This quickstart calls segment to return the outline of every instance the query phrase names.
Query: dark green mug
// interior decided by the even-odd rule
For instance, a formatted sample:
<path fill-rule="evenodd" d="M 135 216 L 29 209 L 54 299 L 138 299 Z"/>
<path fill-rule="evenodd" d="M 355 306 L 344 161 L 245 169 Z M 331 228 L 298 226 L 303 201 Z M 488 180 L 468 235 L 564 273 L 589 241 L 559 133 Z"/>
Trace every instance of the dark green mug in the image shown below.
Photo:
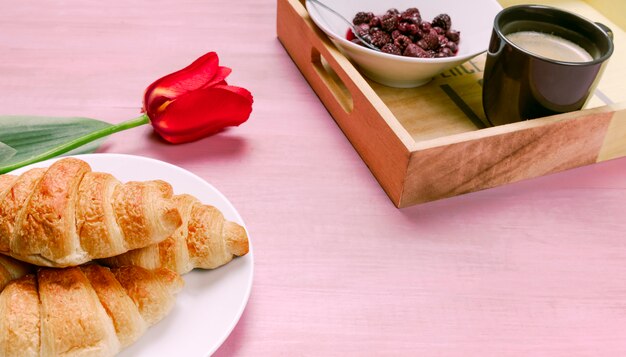
<path fill-rule="evenodd" d="M 499 125 L 561 113 L 580 110 L 592 95 L 610 56 L 613 52 L 613 40 L 611 31 L 604 25 L 595 23 L 575 14 L 552 7 L 537 5 L 521 5 L 503 9 L 495 18 L 492 35 L 487 55 L 483 83 L 483 105 L 487 118 L 492 125 Z M 548 34 L 550 38 L 564 39 L 579 46 L 591 56 L 587 60 L 567 61 L 546 57 L 517 44 L 507 37 L 514 33 L 519 33 L 525 31 L 542 34 Z"/>

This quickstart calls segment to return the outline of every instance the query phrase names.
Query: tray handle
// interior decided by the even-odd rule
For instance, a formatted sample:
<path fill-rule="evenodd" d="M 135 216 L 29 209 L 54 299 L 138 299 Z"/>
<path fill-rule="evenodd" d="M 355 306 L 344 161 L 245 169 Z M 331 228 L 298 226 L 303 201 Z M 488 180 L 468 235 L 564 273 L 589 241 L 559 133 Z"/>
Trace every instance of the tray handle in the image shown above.
<path fill-rule="evenodd" d="M 339 75 L 338 73 L 345 73 L 338 68 L 336 71 L 334 67 L 340 67 L 338 66 L 333 66 L 321 53 L 316 47 L 312 46 L 311 51 L 311 61 L 313 68 L 328 90 L 330 91 L 337 102 L 346 113 L 353 113 L 354 105 L 352 93 L 344 81 Z"/>

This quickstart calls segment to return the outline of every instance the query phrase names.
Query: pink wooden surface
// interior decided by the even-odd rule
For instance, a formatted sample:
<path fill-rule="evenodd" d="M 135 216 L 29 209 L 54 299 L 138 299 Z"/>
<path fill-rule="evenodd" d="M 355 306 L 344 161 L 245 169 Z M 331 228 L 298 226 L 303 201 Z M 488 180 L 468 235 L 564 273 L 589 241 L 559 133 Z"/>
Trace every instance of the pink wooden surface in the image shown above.
<path fill-rule="evenodd" d="M 199 142 L 177 146 L 165 144 L 144 127 L 110 137 L 100 151 L 141 155 L 172 162 L 201 176 L 222 191 L 238 209 L 249 227 L 255 248 L 255 281 L 248 307 L 231 336 L 219 350 L 217 356 L 306 355 L 433 355 L 437 356 L 626 355 L 626 160 L 622 159 L 494 189 L 401 210 L 395 209 L 293 64 L 275 37 L 275 3 L 270 1 L 68 1 L 2 0 L 0 15 L 0 112 L 4 114 L 36 114 L 89 116 L 117 123 L 138 113 L 144 88 L 157 77 L 182 67 L 206 51 L 217 50 L 224 64 L 234 69 L 230 82 L 249 88 L 256 98 L 251 121 L 236 129 Z"/>

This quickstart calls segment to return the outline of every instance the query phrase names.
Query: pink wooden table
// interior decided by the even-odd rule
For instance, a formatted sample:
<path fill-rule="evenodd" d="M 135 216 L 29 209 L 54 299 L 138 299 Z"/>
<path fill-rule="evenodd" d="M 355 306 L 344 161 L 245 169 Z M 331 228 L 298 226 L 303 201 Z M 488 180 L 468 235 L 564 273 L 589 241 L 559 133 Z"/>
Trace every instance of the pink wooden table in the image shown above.
<path fill-rule="evenodd" d="M 508 356 L 545 355 L 626 356 L 626 160 L 622 159 L 490 190 L 400 210 L 396 210 L 284 51 L 275 35 L 275 3 L 271 1 L 119 1 L 2 0 L 0 15 L 0 112 L 4 114 L 44 114 L 62 116 L 89 116 L 115 123 L 138 114 L 144 88 L 158 77 L 182 67 L 206 51 L 218 51 L 223 64 L 234 68 L 230 82 L 249 88 L 256 97 L 251 121 L 238 128 L 192 144 L 173 146 L 160 141 L 147 126 L 109 138 L 100 151 L 141 155 L 171 162 L 200 175 L 224 193 L 238 209 L 248 225 L 255 248 L 255 281 L 249 304 L 238 325 L 216 355 L 223 356 L 361 355 Z"/>

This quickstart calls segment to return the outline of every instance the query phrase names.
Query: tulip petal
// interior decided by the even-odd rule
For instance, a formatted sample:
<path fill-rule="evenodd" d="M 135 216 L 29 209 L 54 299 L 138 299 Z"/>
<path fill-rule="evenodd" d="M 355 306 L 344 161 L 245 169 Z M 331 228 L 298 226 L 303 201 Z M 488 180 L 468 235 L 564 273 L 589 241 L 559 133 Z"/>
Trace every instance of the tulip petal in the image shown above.
<path fill-rule="evenodd" d="M 225 79 L 232 71 L 229 67 L 220 66 L 216 72 L 212 80 L 204 85 L 203 88 L 206 88 L 211 87 L 222 82 L 226 83 Z"/>
<path fill-rule="evenodd" d="M 249 118 L 252 108 L 253 99 L 250 93 L 242 88 L 221 85 L 217 87 L 204 88 L 190 92 L 177 98 L 170 103 L 167 108 L 155 117 L 150 117 L 155 131 L 167 141 L 174 144 L 193 141 L 216 133 L 229 126 L 238 126 Z"/>
<path fill-rule="evenodd" d="M 144 98 L 144 111 L 151 117 L 156 115 L 161 107 L 168 101 L 183 95 L 191 91 L 207 87 L 211 84 L 219 82 L 225 79 L 230 73 L 230 68 L 219 66 L 219 58 L 215 52 L 209 52 L 198 59 L 188 66 L 180 70 L 165 76 L 152 83 L 146 90 Z"/>
<path fill-rule="evenodd" d="M 221 88 L 226 90 L 231 91 L 244 97 L 248 99 L 251 103 L 253 102 L 253 98 L 251 93 L 246 89 L 241 87 L 226 85 L 216 85 L 213 87 L 217 88 Z"/>

